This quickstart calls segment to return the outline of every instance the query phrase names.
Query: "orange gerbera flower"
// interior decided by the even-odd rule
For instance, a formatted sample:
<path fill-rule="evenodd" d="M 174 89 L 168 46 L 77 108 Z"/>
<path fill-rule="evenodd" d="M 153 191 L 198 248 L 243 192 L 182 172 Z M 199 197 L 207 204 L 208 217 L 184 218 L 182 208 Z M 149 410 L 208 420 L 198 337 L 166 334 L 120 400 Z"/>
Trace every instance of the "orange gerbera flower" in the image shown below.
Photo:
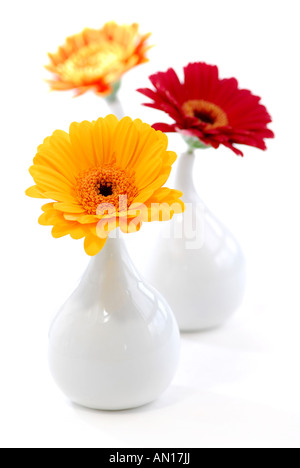
<path fill-rule="evenodd" d="M 44 212 L 39 220 L 40 224 L 53 226 L 52 233 L 55 238 L 70 234 L 73 239 L 85 238 L 84 246 L 87 253 L 92 256 L 97 254 L 103 247 L 110 232 L 119 226 L 124 233 L 137 232 L 144 221 L 165 220 L 171 219 L 174 213 L 181 213 L 185 207 L 179 198 L 183 193 L 162 186 L 166 183 L 171 171 L 171 167 L 176 159 L 176 153 L 167 150 L 168 140 L 166 135 L 138 119 L 133 121 L 128 116 L 119 121 L 113 114 L 95 121 L 71 124 L 69 134 L 59 129 L 39 147 L 30 172 L 36 184 L 27 190 L 27 195 L 36 198 L 50 199 L 55 201 L 42 207 Z"/>
<path fill-rule="evenodd" d="M 51 62 L 46 68 L 57 76 L 54 80 L 49 81 L 52 90 L 65 90 L 76 89 L 76 95 L 80 95 L 91 89 L 98 94 L 106 96 L 111 94 L 125 72 L 139 64 L 147 62 L 146 52 L 149 48 L 145 41 L 151 34 L 139 35 L 139 24 L 125 25 L 118 25 L 113 22 L 108 22 L 101 30 L 86 29 L 81 33 L 67 38 L 65 44 L 59 48 L 55 54 L 49 54 Z"/>

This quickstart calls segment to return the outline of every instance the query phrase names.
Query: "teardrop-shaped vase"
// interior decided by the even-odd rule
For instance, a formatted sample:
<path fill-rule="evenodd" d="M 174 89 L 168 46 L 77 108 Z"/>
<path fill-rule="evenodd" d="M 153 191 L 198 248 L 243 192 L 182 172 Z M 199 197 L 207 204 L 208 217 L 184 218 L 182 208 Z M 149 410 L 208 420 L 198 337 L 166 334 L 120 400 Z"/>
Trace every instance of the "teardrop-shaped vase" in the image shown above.
<path fill-rule="evenodd" d="M 110 238 L 102 251 L 92 259 L 78 287 L 60 311 L 50 328 L 49 341 L 49 360 L 51 372 L 58 386 L 71 401 L 86 407 L 103 410 L 121 410 L 141 406 L 154 400 L 165 390 L 172 380 L 178 364 L 180 341 L 178 326 L 168 305 L 161 295 L 141 278 L 132 263 L 122 239 Z"/>
<path fill-rule="evenodd" d="M 181 156 L 178 167 L 175 187 L 183 192 L 183 200 L 186 205 L 186 212 L 163 227 L 164 232 L 158 243 L 155 255 L 145 274 L 147 278 L 164 296 L 169 303 L 176 317 L 181 331 L 198 331 L 217 327 L 223 324 L 241 305 L 245 289 L 245 261 L 241 248 L 230 232 L 204 205 L 197 193 L 193 183 L 193 170 L 195 154 L 186 153 Z"/>

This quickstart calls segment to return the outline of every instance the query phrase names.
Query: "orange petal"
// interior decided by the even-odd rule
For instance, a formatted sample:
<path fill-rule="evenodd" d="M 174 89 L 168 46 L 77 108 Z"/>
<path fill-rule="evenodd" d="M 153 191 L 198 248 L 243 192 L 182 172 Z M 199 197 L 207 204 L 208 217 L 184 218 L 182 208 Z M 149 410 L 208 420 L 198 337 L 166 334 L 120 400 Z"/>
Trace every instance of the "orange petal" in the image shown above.
<path fill-rule="evenodd" d="M 177 154 L 175 152 L 171 151 L 168 151 L 164 154 L 166 155 L 164 159 L 164 164 L 167 165 L 173 165 L 173 164 L 177 159 Z"/>
<path fill-rule="evenodd" d="M 25 193 L 28 196 L 34 198 L 47 198 L 38 190 L 37 186 L 33 186 L 29 188 L 28 188 Z"/>
<path fill-rule="evenodd" d="M 49 210 L 53 209 L 53 207 L 54 203 L 52 202 L 53 203 L 48 203 L 42 206 L 41 209 L 45 212 Z"/>
<path fill-rule="evenodd" d="M 58 91 L 65 90 L 70 90 L 74 88 L 74 85 L 70 83 L 62 82 L 64 81 L 52 80 L 47 80 L 47 81 L 53 91 L 54 90 Z"/>
<path fill-rule="evenodd" d="M 69 136 L 66 132 L 59 130 L 54 132 L 52 136 L 45 139 L 42 145 L 39 146 L 37 154 L 34 159 L 35 164 L 43 165 L 51 168 L 60 173 L 73 185 L 76 179 L 76 176 L 83 168 L 82 164 L 80 164 L 80 160 L 75 159 Z"/>
<path fill-rule="evenodd" d="M 155 180 L 149 183 L 145 188 L 153 190 L 153 192 L 158 189 L 164 186 L 168 179 L 171 171 L 171 167 L 169 168 L 168 168 L 167 172 L 163 172 L 165 173 L 159 175 Z"/>
<path fill-rule="evenodd" d="M 140 192 L 134 200 L 133 203 L 144 203 L 153 195 L 154 191 L 151 187 L 150 189 L 145 189 Z"/>
<path fill-rule="evenodd" d="M 102 239 L 106 238 L 109 234 L 111 232 L 119 227 L 119 219 L 115 218 L 110 218 L 112 219 L 104 219 L 98 220 L 97 224 L 93 226 L 91 226 L 91 232 L 98 237 Z"/>
<path fill-rule="evenodd" d="M 97 223 L 99 219 L 98 218 L 98 217 L 94 215 L 76 214 L 64 213 L 64 215 L 63 215 L 66 220 L 72 221 L 76 221 L 81 224 L 88 224 Z"/>
<path fill-rule="evenodd" d="M 59 224 L 54 226 L 52 230 L 52 236 L 55 238 L 60 238 L 64 236 L 69 235 L 72 230 L 73 227 L 77 228 L 76 224 L 68 223 L 70 224 Z"/>
<path fill-rule="evenodd" d="M 91 234 L 85 237 L 84 244 L 84 248 L 86 252 L 89 256 L 94 256 L 98 254 L 101 251 L 105 244 L 107 239 L 101 239 Z"/>
<path fill-rule="evenodd" d="M 75 203 L 75 205 L 77 201 L 76 198 L 69 194 L 65 193 L 61 192 L 63 193 L 53 192 L 48 191 L 44 193 L 45 197 L 45 198 L 54 200 L 58 202 L 62 202 Z"/>
<path fill-rule="evenodd" d="M 49 210 L 45 212 L 40 216 L 38 221 L 40 225 L 46 226 L 53 225 L 58 221 L 60 220 L 60 217 L 57 211 L 55 210 Z"/>
<path fill-rule="evenodd" d="M 99 165 L 101 165 L 102 161 L 100 153 L 97 156 L 97 148 L 94 147 L 93 142 L 92 135 L 95 126 L 95 122 L 84 121 L 80 123 L 75 122 L 70 125 L 69 134 L 72 147 L 73 155 L 77 160 L 83 161 L 86 169 L 93 168 L 96 164 L 97 158 L 99 158 Z"/>
<path fill-rule="evenodd" d="M 142 223 L 142 219 L 138 219 L 129 219 L 125 221 L 126 220 L 120 220 L 120 228 L 122 232 L 126 234 L 139 232 L 138 231 L 141 229 Z"/>
<path fill-rule="evenodd" d="M 78 204 L 67 203 L 63 203 L 63 202 L 61 203 L 56 203 L 54 204 L 54 208 L 62 212 L 71 213 L 85 213 L 85 209 Z"/>
<path fill-rule="evenodd" d="M 112 137 L 114 130 L 118 123 L 118 119 L 114 116 L 110 115 L 104 118 L 98 119 L 95 123 L 92 138 L 96 156 L 94 164 L 95 167 L 99 166 L 101 161 L 105 165 L 110 163 L 112 159 L 113 155 L 112 150 Z"/>
<path fill-rule="evenodd" d="M 132 123 L 132 119 L 129 117 L 124 117 L 119 123 L 115 130 L 113 141 L 113 151 L 116 157 L 116 164 L 120 167 L 126 169 L 128 166 L 128 164 L 137 147 L 139 139 L 139 133 L 135 126 Z"/>
<path fill-rule="evenodd" d="M 50 167 L 35 164 L 30 167 L 29 171 L 37 185 L 39 190 L 44 192 L 48 191 L 63 192 L 71 193 L 72 187 L 67 179 L 60 173 Z"/>

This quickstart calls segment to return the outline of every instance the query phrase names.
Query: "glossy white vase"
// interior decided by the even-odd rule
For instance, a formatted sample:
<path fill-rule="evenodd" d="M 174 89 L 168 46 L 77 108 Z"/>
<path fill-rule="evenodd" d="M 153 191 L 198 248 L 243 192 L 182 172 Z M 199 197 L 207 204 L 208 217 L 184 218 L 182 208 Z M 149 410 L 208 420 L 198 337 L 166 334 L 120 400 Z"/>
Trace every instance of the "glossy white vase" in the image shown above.
<path fill-rule="evenodd" d="M 123 240 L 110 238 L 102 251 L 92 259 L 77 289 L 62 308 L 51 326 L 49 337 L 49 360 L 51 372 L 58 386 L 71 401 L 86 407 L 102 410 L 120 410 L 137 407 L 153 401 L 168 387 L 175 373 L 179 358 L 180 337 L 177 323 L 165 299 L 143 280 L 137 272 L 130 259 Z"/>
<path fill-rule="evenodd" d="M 245 289 L 245 261 L 241 248 L 230 232 L 214 216 L 205 206 L 199 197 L 194 186 L 193 179 L 194 154 L 186 153 L 181 156 L 178 165 L 175 188 L 183 192 L 183 200 L 186 205 L 186 212 L 182 215 L 175 218 L 171 223 L 172 231 L 166 222 L 162 238 L 160 238 L 153 258 L 146 273 L 147 279 L 162 293 L 169 303 L 176 317 L 181 331 L 199 331 L 217 327 L 223 324 L 241 305 Z"/>

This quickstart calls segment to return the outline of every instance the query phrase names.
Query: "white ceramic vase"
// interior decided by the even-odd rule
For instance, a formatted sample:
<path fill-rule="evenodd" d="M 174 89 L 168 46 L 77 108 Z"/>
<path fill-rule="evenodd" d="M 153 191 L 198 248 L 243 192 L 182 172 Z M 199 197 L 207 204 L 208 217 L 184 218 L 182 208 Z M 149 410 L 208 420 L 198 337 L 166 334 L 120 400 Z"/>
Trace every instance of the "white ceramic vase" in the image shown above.
<path fill-rule="evenodd" d="M 194 153 L 186 153 L 181 156 L 178 166 L 175 188 L 183 192 L 183 200 L 186 205 L 186 211 L 183 215 L 179 215 L 170 223 L 166 223 L 162 237 L 159 241 L 155 254 L 146 272 L 146 277 L 164 296 L 169 303 L 176 317 L 181 331 L 199 331 L 217 327 L 223 324 L 241 305 L 245 289 L 245 260 L 239 245 L 232 235 L 213 215 L 205 206 L 197 194 L 193 181 L 193 169 L 195 158 Z"/>
<path fill-rule="evenodd" d="M 179 358 L 180 337 L 176 321 L 168 305 L 161 295 L 144 281 L 137 272 L 130 259 L 122 239 L 110 238 L 102 251 L 92 259 L 77 289 L 62 308 L 52 324 L 49 335 L 49 360 L 51 372 L 58 386 L 71 401 L 86 407 L 102 410 L 120 410 L 137 407 L 148 403 L 155 399 L 168 387 L 175 373 Z"/>

